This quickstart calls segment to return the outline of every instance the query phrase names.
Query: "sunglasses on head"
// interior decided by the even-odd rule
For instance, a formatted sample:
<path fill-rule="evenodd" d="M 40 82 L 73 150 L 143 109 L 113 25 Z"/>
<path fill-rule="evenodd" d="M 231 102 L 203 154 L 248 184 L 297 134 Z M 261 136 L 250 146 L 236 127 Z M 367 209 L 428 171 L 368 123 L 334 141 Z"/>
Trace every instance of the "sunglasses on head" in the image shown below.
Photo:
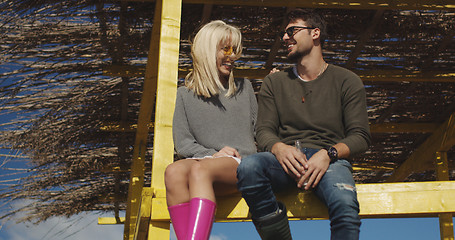
<path fill-rule="evenodd" d="M 298 32 L 303 29 L 314 29 L 317 27 L 311 27 L 297 26 L 293 26 L 288 28 L 283 32 L 281 32 L 281 38 L 283 38 L 286 33 L 289 37 L 292 37 Z"/>

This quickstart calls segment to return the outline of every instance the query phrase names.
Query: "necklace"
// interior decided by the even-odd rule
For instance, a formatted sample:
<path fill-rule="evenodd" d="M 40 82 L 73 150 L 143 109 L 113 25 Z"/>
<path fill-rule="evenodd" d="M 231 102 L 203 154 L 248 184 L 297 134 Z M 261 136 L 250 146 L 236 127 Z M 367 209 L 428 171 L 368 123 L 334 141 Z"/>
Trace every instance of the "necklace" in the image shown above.
<path fill-rule="evenodd" d="M 310 80 L 305 80 L 300 74 L 297 69 L 297 67 L 294 67 L 293 70 L 296 76 L 298 76 L 299 79 L 305 82 L 312 81 Z M 327 68 L 328 67 L 328 63 L 324 62 L 324 63 L 321 68 L 320 72 L 318 74 L 314 79 L 318 78 Z"/>
<path fill-rule="evenodd" d="M 324 63 L 319 73 L 316 77 L 316 78 L 320 76 L 326 69 L 328 67 L 328 63 L 324 62 Z"/>
<path fill-rule="evenodd" d="M 328 63 L 324 62 L 324 63 L 320 71 L 316 77 L 315 79 L 319 77 L 327 68 L 328 67 Z M 305 96 L 302 96 L 301 100 L 303 104 L 304 102 L 305 104 Z M 296 74 L 301 80 L 305 81 L 299 74 Z M 307 95 L 312 92 L 311 90 L 306 94 L 304 95 Z M 297 73 L 297 69 L 295 68 L 294 67 L 294 71 Z"/>

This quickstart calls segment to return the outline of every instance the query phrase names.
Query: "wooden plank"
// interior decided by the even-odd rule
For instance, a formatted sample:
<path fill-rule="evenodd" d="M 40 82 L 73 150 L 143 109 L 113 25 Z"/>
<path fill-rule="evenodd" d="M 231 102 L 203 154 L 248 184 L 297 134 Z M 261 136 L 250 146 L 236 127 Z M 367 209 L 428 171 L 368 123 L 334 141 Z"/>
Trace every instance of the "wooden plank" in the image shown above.
<path fill-rule="evenodd" d="M 227 5 L 250 6 L 284 7 L 322 8 L 368 9 L 383 9 L 406 10 L 434 10 L 455 9 L 455 1 L 451 0 L 440 1 L 436 0 L 428 0 L 424 1 L 418 0 L 403 0 L 399 1 L 381 0 L 342 0 L 334 1 L 326 0 L 312 1 L 290 0 L 234 0 L 230 1 L 222 0 L 183 0 L 183 3 L 194 4 L 206 4 Z M 127 1 L 148 2 L 155 2 L 155 0 L 129 0 Z"/>
<path fill-rule="evenodd" d="M 374 123 L 370 125 L 370 131 L 373 133 L 431 133 L 437 130 L 440 124 L 432 123 Z M 127 126 L 122 127 L 119 122 L 105 122 L 100 128 L 101 131 L 114 132 L 135 132 L 137 128 L 137 124 L 131 124 Z M 154 126 L 153 121 L 148 124 L 149 131 L 153 130 Z"/>
<path fill-rule="evenodd" d="M 447 213 L 443 213 L 438 216 L 439 217 L 440 235 L 441 240 L 453 240 L 454 238 L 453 218 L 453 214 Z M 448 163 L 447 152 L 437 152 L 435 156 L 436 173 L 437 180 L 442 181 L 448 181 L 450 177 L 449 176 L 449 170 Z"/>
<path fill-rule="evenodd" d="M 100 128 L 101 131 L 112 132 L 136 132 L 137 128 L 137 124 L 125 123 L 122 124 L 121 122 L 103 122 Z M 149 131 L 152 131 L 154 126 L 154 124 L 153 122 L 149 122 L 147 125 Z"/>
<path fill-rule="evenodd" d="M 418 182 L 379 184 L 364 184 L 358 186 L 359 200 L 361 207 L 361 216 L 366 217 L 404 217 L 423 216 L 434 217 L 441 213 L 455 213 L 455 201 L 453 201 L 455 192 L 455 181 L 436 181 L 434 182 Z"/>
<path fill-rule="evenodd" d="M 160 19 L 159 23 L 160 29 L 160 39 L 153 45 L 159 45 L 157 67 L 157 84 L 155 114 L 155 122 L 153 144 L 153 154 L 151 174 L 151 186 L 154 188 L 165 189 L 164 176 L 164 169 L 173 161 L 174 147 L 172 136 L 172 130 L 173 110 L 175 105 L 178 76 L 178 68 L 180 37 L 181 14 L 182 0 L 162 0 L 156 3 L 161 6 Z M 169 223 L 159 223 L 153 222 L 146 225 L 144 221 L 138 229 L 148 228 L 146 236 L 150 239 L 164 239 L 169 237 Z M 140 219 L 150 219 L 149 214 L 157 208 L 161 209 L 164 205 L 159 206 L 146 204 L 152 202 L 149 199 L 141 204 L 150 206 L 141 212 Z M 139 233 L 136 239 L 144 239 Z M 154 20 L 154 26 L 158 23 Z M 167 206 L 163 209 L 167 212 Z"/>
<path fill-rule="evenodd" d="M 453 218 L 453 214 L 440 214 L 439 219 L 440 230 L 440 234 L 441 240 L 454 240 L 454 233 Z"/>
<path fill-rule="evenodd" d="M 157 104 L 155 112 L 154 158 L 161 159 L 173 159 L 172 154 L 169 153 L 173 147 L 172 139 L 166 136 L 171 136 L 172 116 L 162 108 L 173 107 L 176 95 L 178 54 L 180 33 L 181 0 L 167 0 L 164 5 L 162 1 L 158 1 L 156 5 L 154 22 L 150 44 L 148 59 L 145 71 L 144 87 L 141 100 L 131 170 L 124 233 L 124 239 L 134 239 L 135 234 L 138 234 L 139 229 L 137 228 L 141 199 L 142 190 L 144 183 L 144 168 L 145 154 L 147 146 L 148 128 L 155 103 L 155 95 L 157 100 Z M 152 184 L 157 186 L 164 187 L 164 180 L 160 179 L 153 172 L 162 171 L 162 166 L 166 166 L 170 163 L 162 160 L 154 162 L 152 169 Z"/>
<path fill-rule="evenodd" d="M 431 123 L 375 123 L 370 125 L 370 129 L 371 133 L 431 133 L 437 130 L 437 129 L 440 125 L 441 124 Z"/>
<path fill-rule="evenodd" d="M 441 72 L 429 71 L 425 72 L 415 71 L 389 70 L 373 70 L 371 71 L 368 70 L 364 71 L 353 71 L 359 75 L 364 82 L 372 82 L 370 83 L 379 82 L 455 82 L 455 72 Z M 103 67 L 103 74 L 107 76 L 124 77 L 137 77 L 144 76 L 145 68 L 140 66 L 114 65 Z M 246 77 L 252 79 L 262 79 L 270 73 L 270 69 L 235 69 L 234 71 L 236 77 Z M 189 69 L 179 69 L 178 77 L 183 78 L 189 73 Z"/>
<path fill-rule="evenodd" d="M 455 181 L 437 181 L 433 182 L 382 183 L 374 184 L 357 184 L 358 198 L 361 207 L 360 214 L 361 218 L 378 218 L 409 217 L 436 217 L 441 213 L 455 213 Z M 285 194 L 277 195 L 278 199 L 284 202 L 288 210 L 288 216 L 292 219 L 328 219 L 328 214 L 326 208 L 311 191 L 292 191 Z M 239 194 L 217 199 L 218 206 L 216 216 L 216 221 L 249 221 L 250 217 L 248 211 L 248 207 Z M 153 209 L 151 215 L 152 221 L 169 221 L 169 217 L 165 203 L 165 196 L 160 194 L 161 197 L 155 197 L 150 204 L 160 206 Z"/>
<path fill-rule="evenodd" d="M 150 214 L 152 205 L 148 203 L 152 201 L 153 194 L 153 190 L 150 188 L 143 188 L 142 194 L 141 197 L 141 202 L 135 229 L 134 238 L 136 240 L 141 239 L 146 239 L 148 235 L 150 228 L 151 223 L 150 220 Z M 153 233 L 153 228 L 152 231 Z"/>
<path fill-rule="evenodd" d="M 447 152 L 436 152 L 435 157 L 436 176 L 437 180 L 442 181 L 448 181 L 450 180 L 449 171 L 448 160 L 447 156 Z"/>
<path fill-rule="evenodd" d="M 125 217 L 116 218 L 112 217 L 99 217 L 98 220 L 98 224 L 101 225 L 107 225 L 120 224 L 124 224 L 125 218 Z"/>
<path fill-rule="evenodd" d="M 158 86 L 157 90 L 154 129 L 152 169 L 151 177 L 151 185 L 160 189 L 165 187 L 164 180 L 164 171 L 167 166 L 174 161 L 174 147 L 172 135 L 173 110 L 175 105 L 178 76 L 178 66 L 179 50 L 180 28 L 181 6 L 181 0 L 163 0 L 163 4 L 161 26 L 161 33 L 158 70 L 157 82 Z"/>

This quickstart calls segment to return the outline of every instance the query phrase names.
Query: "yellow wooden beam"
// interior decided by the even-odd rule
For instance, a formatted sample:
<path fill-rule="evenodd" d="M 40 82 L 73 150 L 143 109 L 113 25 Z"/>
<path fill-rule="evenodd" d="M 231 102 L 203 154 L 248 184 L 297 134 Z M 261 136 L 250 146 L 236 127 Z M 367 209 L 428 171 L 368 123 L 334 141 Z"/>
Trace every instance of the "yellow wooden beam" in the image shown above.
<path fill-rule="evenodd" d="M 136 227 L 134 237 L 135 240 L 143 240 L 147 239 L 147 236 L 149 231 L 151 206 L 150 202 L 152 201 L 153 195 L 153 190 L 150 188 L 143 188 L 141 199 L 140 210 L 139 208 L 138 218 L 136 222 Z M 161 239 L 165 239 L 163 238 L 158 238 Z"/>
<path fill-rule="evenodd" d="M 107 225 L 120 224 L 124 224 L 125 218 L 125 217 L 116 218 L 112 217 L 99 217 L 98 220 L 98 224 L 101 225 Z"/>
<path fill-rule="evenodd" d="M 402 0 L 398 1 L 382 0 L 340 0 L 334 1 L 326 0 L 312 1 L 290 0 L 233 0 L 229 1 L 223 0 L 183 0 L 183 3 L 196 4 L 205 4 L 228 5 L 253 6 L 284 7 L 322 8 L 368 9 L 394 9 L 398 10 L 402 9 L 423 10 L 434 10 L 455 9 L 455 1 L 451 0 L 440 1 L 436 0 L 428 0 L 424 1 L 416 0 Z M 156 0 L 121 0 L 123 1 L 154 2 Z"/>
<path fill-rule="evenodd" d="M 373 133 L 431 133 L 437 130 L 440 124 L 432 123 L 374 123 L 370 125 L 370 131 Z M 101 131 L 114 132 L 136 132 L 137 128 L 137 124 L 130 124 L 127 126 L 123 126 L 118 122 L 105 122 L 100 128 Z M 154 126 L 154 122 L 149 122 L 148 127 L 149 131 L 153 130 Z"/>
<path fill-rule="evenodd" d="M 158 15 L 160 19 L 155 18 L 154 25 L 160 26 L 160 39 L 150 44 L 159 45 L 157 66 L 158 68 L 155 116 L 155 123 L 153 145 L 153 154 L 151 174 L 151 188 L 165 189 L 164 178 L 164 170 L 173 160 L 174 148 L 172 136 L 172 128 L 173 110 L 175 105 L 178 76 L 178 68 L 180 35 L 181 11 L 182 4 L 181 0 L 158 0 L 156 6 L 155 16 Z M 148 228 L 148 239 L 161 239 L 165 236 L 169 237 L 169 223 L 152 223 L 144 226 Z M 147 211 L 147 220 L 150 212 L 157 208 L 163 208 L 167 211 L 166 205 L 150 205 L 150 209 L 144 210 Z M 144 239 L 139 236 L 137 239 Z"/>
<path fill-rule="evenodd" d="M 441 151 L 446 151 L 450 149 L 455 143 L 455 113 L 453 113 L 446 122 L 445 122 L 418 148 L 414 151 L 408 159 L 400 165 L 400 167 L 385 181 L 390 182 L 396 182 L 403 181 L 412 173 L 419 172 L 425 170 L 434 169 L 434 157 L 436 152 Z"/>
<path fill-rule="evenodd" d="M 376 123 L 370 125 L 370 131 L 373 133 L 431 133 L 437 130 L 440 125 L 439 124 L 431 123 Z"/>
<path fill-rule="evenodd" d="M 433 182 L 380 183 L 374 184 L 357 184 L 358 197 L 361 207 L 360 214 L 362 218 L 389 217 L 435 216 L 441 213 L 455 213 L 455 181 L 435 181 Z M 324 206 L 311 191 L 291 191 L 284 194 L 278 195 L 278 198 L 285 203 L 288 209 L 288 214 L 291 218 L 298 219 L 316 219 L 327 218 L 327 210 Z M 220 198 L 217 201 L 218 207 L 216 215 L 216 221 L 242 221 L 249 220 L 248 208 L 244 200 L 243 200 L 239 194 Z M 149 196 L 146 201 L 142 201 L 145 210 L 141 212 L 141 217 L 151 217 L 151 221 L 169 221 L 169 216 L 166 204 L 166 198 L 165 190 L 154 190 L 150 188 L 144 188 L 145 195 Z"/>
<path fill-rule="evenodd" d="M 453 218 L 453 214 L 449 213 L 440 213 L 439 216 L 440 236 L 441 240 L 454 240 Z M 447 152 L 436 152 L 435 156 L 436 160 L 435 159 L 436 169 L 436 174 L 437 180 L 442 181 L 448 181 L 450 177 L 449 174 L 449 169 L 448 165 Z"/>
<path fill-rule="evenodd" d="M 164 180 L 164 170 L 169 164 L 173 162 L 174 156 L 174 146 L 172 136 L 172 125 L 174 108 L 175 104 L 178 76 L 179 40 L 180 34 L 181 0 L 162 0 L 161 27 L 160 51 L 159 58 L 159 70 L 156 107 L 155 116 L 155 123 L 153 145 L 153 155 L 152 164 L 151 187 L 161 189 L 165 187 Z"/>
<path fill-rule="evenodd" d="M 439 218 L 440 232 L 440 239 L 443 240 L 454 240 L 454 231 L 453 218 L 453 214 L 449 213 L 450 214 L 440 214 Z"/>
<path fill-rule="evenodd" d="M 144 87 L 141 100 L 133 157 L 133 161 L 131 169 L 125 224 L 124 239 L 133 239 L 138 230 L 137 226 L 141 200 L 141 195 L 144 182 L 144 163 L 147 144 L 148 130 L 156 95 L 157 103 L 155 111 L 154 159 L 160 159 L 160 161 L 154 161 L 152 172 L 152 184 L 156 184 L 157 186 L 164 187 L 163 181 L 156 173 L 156 166 L 165 165 L 169 163 L 162 159 L 173 159 L 171 152 L 173 148 L 171 135 L 172 117 L 169 108 L 173 109 L 175 98 L 177 82 L 177 72 L 180 31 L 181 4 L 181 0 L 169 0 L 165 1 L 157 1 L 147 64 L 145 71 Z"/>
<path fill-rule="evenodd" d="M 411 82 L 455 82 L 455 72 L 437 72 L 429 71 L 425 72 L 417 71 L 408 71 L 394 70 L 390 71 L 386 70 L 362 71 L 358 71 L 354 70 L 360 77 L 364 82 L 404 82 L 402 81 Z"/>
<path fill-rule="evenodd" d="M 378 218 L 409 217 L 435 217 L 442 213 L 455 213 L 455 181 L 437 181 L 433 182 L 417 182 L 397 183 L 357 184 L 358 198 L 361 207 L 359 215 L 363 218 Z M 292 219 L 328 219 L 328 214 L 326 208 L 311 191 L 299 192 L 295 191 L 277 196 L 282 201 L 286 204 L 288 211 L 288 216 Z M 217 204 L 216 221 L 249 221 L 250 217 L 248 211 L 248 207 L 240 195 L 234 195 L 217 199 Z M 164 193 L 152 199 L 151 205 L 158 205 L 152 209 L 151 217 L 152 221 L 169 221 L 169 216 L 166 209 Z"/>
<path fill-rule="evenodd" d="M 144 77 L 146 68 L 145 66 L 141 66 L 123 65 L 119 65 L 115 64 L 117 65 L 112 65 L 104 66 L 102 70 L 103 74 L 103 75 L 107 76 L 116 77 Z"/>
<path fill-rule="evenodd" d="M 152 111 L 156 92 L 158 66 L 158 60 L 159 44 L 151 44 L 160 41 L 160 33 L 159 24 L 154 24 L 152 30 L 152 36 L 146 68 L 142 95 L 140 105 L 138 120 L 135 143 L 134 147 L 128 192 L 127 206 L 124 229 L 124 240 L 132 240 L 136 231 L 136 225 L 140 207 L 142 190 L 144 183 L 145 152 L 147 148 L 148 124 L 151 120 Z M 154 23 L 158 23 L 157 18 L 160 14 L 155 9 L 155 16 Z"/>
<path fill-rule="evenodd" d="M 151 240 L 159 240 L 163 239 L 165 240 L 169 239 L 170 233 L 170 223 L 168 222 L 160 222 L 152 221 L 151 223 L 150 221 L 149 229 L 148 233 L 147 238 L 141 238 L 143 239 L 138 238 L 138 240 L 146 240 L 144 239 Z"/>
<path fill-rule="evenodd" d="M 436 71 L 428 72 L 412 71 L 392 70 L 368 70 L 364 71 L 353 71 L 361 77 L 363 81 L 370 82 L 455 82 L 455 72 L 434 72 Z M 112 65 L 103 67 L 103 74 L 107 76 L 118 77 L 140 77 L 145 75 L 145 68 L 140 66 L 118 65 Z M 270 69 L 235 69 L 234 72 L 236 77 L 246 77 L 252 79 L 262 79 L 270 73 Z M 179 69 L 179 78 L 184 78 L 188 73 L 190 69 Z"/>
<path fill-rule="evenodd" d="M 100 128 L 101 131 L 112 132 L 136 132 L 137 128 L 137 124 L 122 124 L 118 122 L 104 122 Z M 149 130 L 153 130 L 154 125 L 153 122 L 149 122 L 147 125 L 147 126 Z"/>
<path fill-rule="evenodd" d="M 363 164 L 354 163 L 352 167 L 354 171 L 358 172 L 359 171 L 378 171 L 385 170 L 390 171 L 394 170 L 394 167 L 390 166 L 375 164 L 369 164 L 361 163 Z"/>
<path fill-rule="evenodd" d="M 440 213 L 455 213 L 455 202 L 453 199 L 455 192 L 455 181 L 436 181 L 434 182 L 391 183 L 389 184 L 366 184 L 358 186 L 359 198 L 361 205 L 361 215 L 365 217 L 383 217 L 406 216 L 436 216 Z"/>
<path fill-rule="evenodd" d="M 449 169 L 448 165 L 447 152 L 436 152 L 435 156 L 436 160 L 435 159 L 436 170 L 436 174 L 437 180 L 442 181 L 449 181 Z"/>

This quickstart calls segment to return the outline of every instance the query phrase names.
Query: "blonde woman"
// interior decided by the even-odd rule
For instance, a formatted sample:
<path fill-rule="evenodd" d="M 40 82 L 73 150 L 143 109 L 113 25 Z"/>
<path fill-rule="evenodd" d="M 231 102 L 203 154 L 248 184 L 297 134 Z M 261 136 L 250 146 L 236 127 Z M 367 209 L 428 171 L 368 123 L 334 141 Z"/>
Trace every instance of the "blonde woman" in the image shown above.
<path fill-rule="evenodd" d="M 178 239 L 209 239 L 216 207 L 215 196 L 229 194 L 237 191 L 236 182 L 236 170 L 242 157 L 255 153 L 254 128 L 257 112 L 257 103 L 251 83 L 245 79 L 234 79 L 233 75 L 234 61 L 240 57 L 242 49 L 241 34 L 237 28 L 218 20 L 207 24 L 200 29 L 193 40 L 191 52 L 193 63 L 193 71 L 185 78 L 185 86 L 178 88 L 173 123 L 173 135 L 176 152 L 184 158 L 169 165 L 165 172 L 165 178 L 168 210 Z"/>

